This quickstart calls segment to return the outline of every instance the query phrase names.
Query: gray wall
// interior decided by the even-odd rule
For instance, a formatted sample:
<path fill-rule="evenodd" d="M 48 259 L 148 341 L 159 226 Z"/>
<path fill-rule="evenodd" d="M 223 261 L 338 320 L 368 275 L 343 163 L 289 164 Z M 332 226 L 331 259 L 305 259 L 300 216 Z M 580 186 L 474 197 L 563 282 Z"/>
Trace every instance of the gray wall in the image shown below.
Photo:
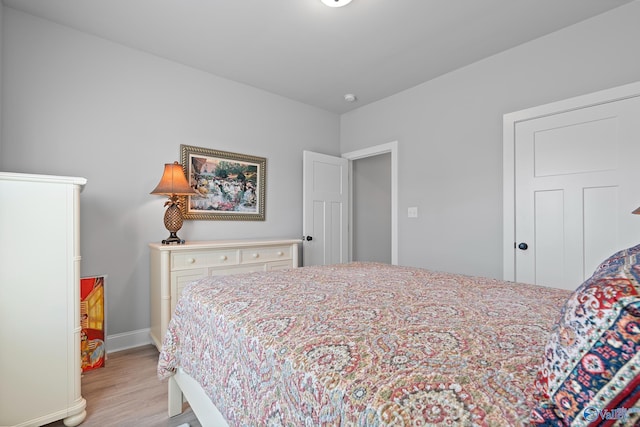
<path fill-rule="evenodd" d="M 81 225 L 82 275 L 107 274 L 107 334 L 112 335 L 149 328 L 149 281 L 148 242 L 157 242 L 169 235 L 163 224 L 165 198 L 148 194 L 158 182 L 166 162 L 179 161 L 179 145 L 184 144 L 267 157 L 266 222 L 187 221 L 179 235 L 188 240 L 284 237 L 300 237 L 302 230 L 302 150 L 310 150 L 339 155 L 339 116 L 220 78 L 10 9 L 4 8 L 3 96 L 4 126 L 2 134 L 4 144 L 0 161 L 0 171 L 78 176 L 87 177 L 88 183 L 81 197 Z M 46 256 L 46 248 L 34 249 L 34 256 Z"/>
<path fill-rule="evenodd" d="M 0 169 L 5 171 L 83 176 L 89 179 L 82 197 L 82 275 L 107 274 L 107 333 L 113 335 L 149 327 L 148 276 L 148 243 L 167 237 L 162 221 L 164 198 L 148 194 L 158 182 L 164 163 L 179 160 L 180 143 L 267 157 L 268 161 L 267 184 L 267 221 L 258 223 L 187 221 L 180 235 L 189 240 L 262 237 L 297 237 L 301 234 L 302 149 L 337 154 L 398 140 L 399 144 L 399 264 L 496 277 L 502 275 L 502 117 L 504 113 L 640 80 L 640 2 L 635 2 L 601 16 L 489 58 L 340 117 L 297 103 L 5 8 L 2 32 L 3 124 Z M 409 206 L 419 206 L 419 219 L 405 217 Z"/>
<path fill-rule="evenodd" d="M 502 274 L 502 116 L 506 113 L 640 80 L 640 2 L 634 2 L 605 14 L 488 58 L 373 104 L 362 107 L 341 117 L 341 152 L 347 152 L 398 140 L 399 173 L 399 264 L 500 278 Z M 410 205 L 419 207 L 419 218 L 407 219 L 407 209 Z"/>
<path fill-rule="evenodd" d="M 353 222 L 353 249 L 352 253 L 354 261 L 371 261 L 391 263 L 391 154 L 387 153 L 364 158 L 353 161 L 352 168 L 353 210 L 352 214 Z"/>

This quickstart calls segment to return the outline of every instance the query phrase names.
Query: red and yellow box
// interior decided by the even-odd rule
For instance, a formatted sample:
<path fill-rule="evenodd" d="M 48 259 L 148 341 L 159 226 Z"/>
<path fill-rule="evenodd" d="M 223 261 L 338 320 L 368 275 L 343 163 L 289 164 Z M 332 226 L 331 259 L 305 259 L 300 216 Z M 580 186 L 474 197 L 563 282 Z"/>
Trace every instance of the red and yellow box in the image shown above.
<path fill-rule="evenodd" d="M 106 353 L 105 348 L 105 333 L 104 322 L 105 318 L 104 289 L 105 280 L 106 276 L 98 276 L 81 278 L 80 289 L 81 301 L 80 305 L 81 327 L 81 359 L 83 372 L 104 366 Z"/>

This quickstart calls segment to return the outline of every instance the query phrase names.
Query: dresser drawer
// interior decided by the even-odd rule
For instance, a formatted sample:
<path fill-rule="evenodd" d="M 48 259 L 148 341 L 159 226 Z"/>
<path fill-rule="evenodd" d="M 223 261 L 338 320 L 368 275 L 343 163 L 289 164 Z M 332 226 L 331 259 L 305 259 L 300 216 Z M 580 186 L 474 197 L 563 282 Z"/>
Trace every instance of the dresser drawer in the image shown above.
<path fill-rule="evenodd" d="M 267 271 L 265 263 L 250 263 L 246 264 L 241 264 L 233 266 L 229 266 L 228 268 L 210 268 L 207 275 L 210 276 L 221 276 L 237 274 L 243 273 L 247 273 Z"/>
<path fill-rule="evenodd" d="M 237 250 L 229 249 L 228 250 L 190 251 L 184 251 L 171 254 L 171 270 L 196 268 L 212 266 L 216 266 L 233 265 L 238 263 L 238 259 Z"/>
<path fill-rule="evenodd" d="M 274 246 L 270 247 L 258 247 L 242 249 L 240 251 L 240 263 L 243 264 L 261 262 L 265 262 L 283 260 L 287 260 L 292 258 L 291 246 Z"/>
<path fill-rule="evenodd" d="M 293 262 L 293 260 L 282 260 L 284 261 L 279 261 L 271 262 L 265 265 L 266 269 L 266 271 L 274 271 L 278 270 L 289 269 L 294 267 Z"/>

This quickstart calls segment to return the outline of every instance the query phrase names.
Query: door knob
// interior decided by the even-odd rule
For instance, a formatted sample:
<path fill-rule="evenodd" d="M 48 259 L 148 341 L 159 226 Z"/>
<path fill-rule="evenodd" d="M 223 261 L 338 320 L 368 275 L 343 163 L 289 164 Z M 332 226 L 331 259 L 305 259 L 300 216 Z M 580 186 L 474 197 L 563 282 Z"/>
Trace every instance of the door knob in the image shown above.
<path fill-rule="evenodd" d="M 311 241 L 313 240 L 312 236 L 308 236 L 304 237 L 303 235 L 303 239 L 308 240 L 306 241 Z"/>
<path fill-rule="evenodd" d="M 523 242 L 519 244 L 518 243 L 518 248 L 522 250 L 527 250 L 528 248 L 528 244 Z"/>

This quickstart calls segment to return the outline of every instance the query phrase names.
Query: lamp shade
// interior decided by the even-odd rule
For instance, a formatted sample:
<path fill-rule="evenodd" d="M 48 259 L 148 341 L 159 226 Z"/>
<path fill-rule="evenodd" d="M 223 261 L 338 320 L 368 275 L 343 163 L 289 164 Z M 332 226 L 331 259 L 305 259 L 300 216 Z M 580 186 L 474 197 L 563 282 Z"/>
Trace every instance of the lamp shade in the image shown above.
<path fill-rule="evenodd" d="M 186 195 L 197 194 L 190 186 L 186 178 L 181 165 L 177 161 L 173 163 L 165 164 L 164 168 L 164 172 L 160 181 L 154 190 L 149 194 L 169 195 L 167 196 L 176 195 Z"/>

